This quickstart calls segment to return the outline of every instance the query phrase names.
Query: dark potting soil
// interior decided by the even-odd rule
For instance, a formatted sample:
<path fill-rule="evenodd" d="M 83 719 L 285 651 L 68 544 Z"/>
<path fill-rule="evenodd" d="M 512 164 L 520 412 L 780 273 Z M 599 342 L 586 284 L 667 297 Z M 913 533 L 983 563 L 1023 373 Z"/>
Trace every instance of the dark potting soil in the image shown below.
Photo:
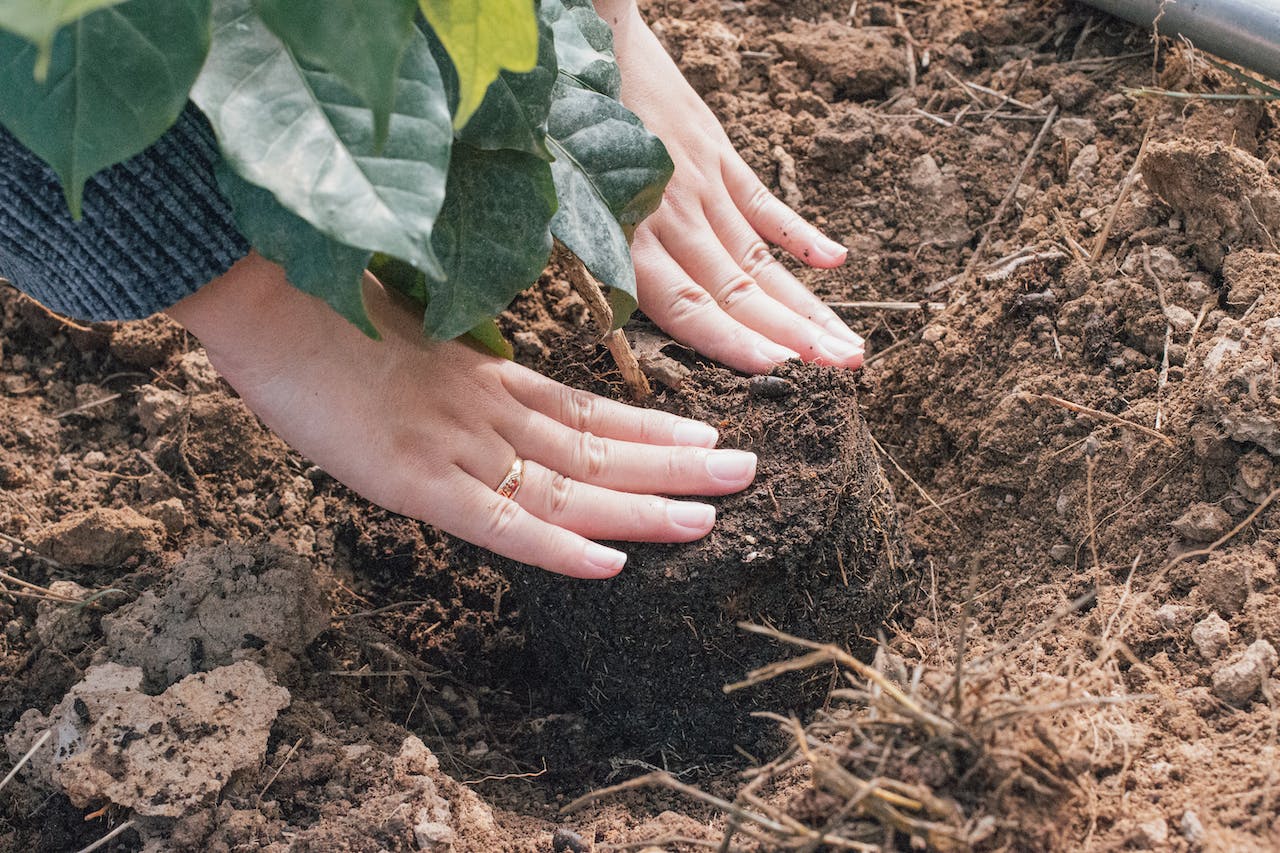
<path fill-rule="evenodd" d="M 721 430 L 721 446 L 755 451 L 760 458 L 756 482 L 743 493 L 715 499 L 721 519 L 708 538 L 680 545 L 626 544 L 630 560 L 622 575 L 604 582 L 583 583 L 501 560 L 496 567 L 509 578 L 526 627 L 525 660 L 542 701 L 582 715 L 602 754 L 698 760 L 734 754 L 734 746 L 759 750 L 777 725 L 751 717 L 750 711 L 799 712 L 818 704 L 831 686 L 827 669 L 792 675 L 726 696 L 722 686 L 742 680 L 750 670 L 795 653 L 771 639 L 742 630 L 740 622 L 771 626 L 806 639 L 845 644 L 864 650 L 887 616 L 909 596 L 913 567 L 902 541 L 893 495 L 858 411 L 854 381 L 847 371 L 788 363 L 769 377 L 748 378 L 706 367 L 658 400 L 662 408 L 714 424 Z"/>

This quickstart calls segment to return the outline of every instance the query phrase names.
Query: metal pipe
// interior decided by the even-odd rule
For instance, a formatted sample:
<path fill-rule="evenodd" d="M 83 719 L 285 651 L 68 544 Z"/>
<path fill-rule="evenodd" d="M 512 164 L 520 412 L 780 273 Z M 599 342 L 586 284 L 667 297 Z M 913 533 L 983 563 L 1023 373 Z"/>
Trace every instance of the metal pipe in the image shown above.
<path fill-rule="evenodd" d="M 1269 77 L 1280 80 L 1280 0 L 1085 0 L 1090 4 L 1109 13 L 1149 28 L 1159 16 L 1158 28 L 1161 35 L 1183 35 L 1196 47 Z"/>

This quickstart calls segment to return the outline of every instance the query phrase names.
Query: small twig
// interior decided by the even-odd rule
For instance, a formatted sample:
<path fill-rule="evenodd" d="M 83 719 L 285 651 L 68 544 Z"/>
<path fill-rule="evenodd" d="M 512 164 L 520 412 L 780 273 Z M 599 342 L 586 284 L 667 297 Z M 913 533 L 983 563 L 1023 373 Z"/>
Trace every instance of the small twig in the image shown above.
<path fill-rule="evenodd" d="M 917 62 L 913 38 L 906 24 L 900 8 L 894 7 L 896 27 L 905 35 L 905 61 L 907 73 L 906 89 L 911 90 L 917 86 Z"/>
<path fill-rule="evenodd" d="M 537 778 L 547 773 L 548 769 L 545 757 L 542 758 L 542 767 L 541 771 L 521 773 L 512 773 L 496 775 L 487 775 L 475 780 L 463 780 L 461 784 L 468 785 L 475 785 L 490 781 L 501 781 L 515 779 Z"/>
<path fill-rule="evenodd" d="M 914 311 L 918 310 L 939 311 L 946 309 L 946 303 L 936 302 L 883 301 L 852 301 L 848 302 L 827 302 L 826 306 L 837 309 L 866 310 Z"/>
<path fill-rule="evenodd" d="M 1095 239 L 1090 252 L 1091 260 L 1095 263 L 1099 260 L 1109 238 L 1119 211 L 1126 201 L 1136 181 L 1139 169 L 1143 160 L 1155 126 L 1156 115 L 1152 115 L 1133 163 L 1122 182 L 1120 191 L 1115 202 L 1109 211 L 1103 227 Z"/>
<path fill-rule="evenodd" d="M 17 774 L 27 762 L 49 739 L 52 735 L 52 729 L 48 729 L 40 736 L 20 759 L 16 763 L 7 775 L 0 782 L 0 790 L 2 790 Z"/>
<path fill-rule="evenodd" d="M 67 568 L 59 562 L 41 554 L 31 546 L 22 540 L 7 534 L 0 532 L 0 540 L 8 543 L 23 550 L 32 558 L 53 568 L 62 570 Z"/>
<path fill-rule="evenodd" d="M 902 467 L 891 454 L 889 454 L 874 436 L 870 436 L 874 446 L 891 464 L 897 470 L 934 509 L 938 510 L 957 532 L 961 530 L 960 526 L 943 509 L 939 503 L 908 473 Z"/>
<path fill-rule="evenodd" d="M 260 804 L 265 794 L 280 774 L 292 756 L 300 746 L 305 738 L 300 736 L 294 744 L 258 794 L 254 803 Z"/>
<path fill-rule="evenodd" d="M 1090 451 L 1094 445 L 1085 445 L 1086 473 L 1086 515 L 1088 526 L 1088 540 L 1092 562 L 1092 571 L 1095 589 L 1101 590 L 1104 578 L 1098 550 L 1097 537 L 1098 522 L 1096 518 L 1093 495 L 1094 472 L 1097 464 L 1096 453 Z"/>
<path fill-rule="evenodd" d="M 1054 629 L 1063 619 L 1088 607 L 1096 598 L 1097 590 L 1090 590 L 1054 613 L 1038 625 L 1021 635 L 1007 641 L 974 661 L 971 667 L 978 667 L 1030 642 L 1045 633 Z"/>
<path fill-rule="evenodd" d="M 353 671 L 331 670 L 327 672 L 328 675 L 336 677 L 350 677 L 354 678 L 375 677 L 407 677 L 416 676 L 415 672 L 408 670 L 391 670 L 375 671 L 367 669 Z"/>
<path fill-rule="evenodd" d="M 963 690 L 964 662 L 969 624 L 972 618 L 973 606 L 976 595 L 981 559 L 979 555 L 975 555 L 970 565 L 970 576 L 965 600 L 962 609 L 955 653 L 954 684 L 952 703 L 952 716 L 959 719 L 963 706 Z"/>
<path fill-rule="evenodd" d="M 0 571 L 0 581 L 11 583 L 15 584 L 34 593 L 38 593 L 42 598 L 65 604 L 79 605 L 83 603 L 82 600 L 60 595 L 47 588 L 23 580 L 4 571 Z"/>
<path fill-rule="evenodd" d="M 1072 411 L 1098 418 L 1117 425 L 1134 429 L 1158 440 L 1170 447 L 1176 446 L 1174 440 L 1168 436 L 1136 422 L 1096 409 L 1078 404 L 1053 395 L 1028 392 L 1022 392 L 1017 395 L 1023 400 L 1042 400 Z"/>
<path fill-rule="evenodd" d="M 1040 113 L 1035 105 L 1029 104 L 986 86 L 968 81 L 961 81 L 964 86 L 978 92 L 991 95 L 1002 99 L 1001 103 L 997 105 L 995 109 L 998 109 L 1006 104 L 1011 104 L 1025 110 L 1036 113 L 1035 118 L 1044 118 L 1043 113 Z"/>
<path fill-rule="evenodd" d="M 1273 101 L 1280 100 L 1280 95 L 1270 94 L 1230 93 L 1195 93 L 1183 91 L 1175 91 L 1152 87 L 1140 87 L 1138 88 L 1122 88 L 1123 93 L 1133 98 L 1150 97 L 1161 97 L 1182 100 L 1231 101 Z"/>
<path fill-rule="evenodd" d="M 957 727 L 953 722 L 927 710 L 881 673 L 835 645 L 819 643 L 794 636 L 770 627 L 740 621 L 737 626 L 743 630 L 768 637 L 787 644 L 808 649 L 817 654 L 803 656 L 797 660 L 825 658 L 849 669 L 859 677 L 875 684 L 893 701 L 900 706 L 900 711 L 911 717 L 928 729 L 941 734 L 953 734 Z M 723 690 L 728 693 L 754 685 L 784 672 L 797 668 L 793 661 L 783 661 L 773 665 L 762 667 L 749 673 L 746 680 L 725 686 Z"/>
<path fill-rule="evenodd" d="M 104 845 L 112 839 L 133 827 L 135 822 L 131 819 L 121 824 L 106 835 L 94 842 L 78 851 L 78 853 L 91 853 Z"/>
<path fill-rule="evenodd" d="M 1154 426 L 1157 431 L 1161 428 L 1163 421 L 1163 393 L 1168 381 L 1170 364 L 1169 357 L 1169 350 L 1172 344 L 1172 323 L 1170 319 L 1163 281 L 1156 274 L 1151 264 L 1150 247 L 1144 243 L 1143 250 L 1143 269 L 1148 278 L 1155 284 L 1159 302 L 1166 325 L 1163 351 L 1156 391 L 1157 410 Z"/>
<path fill-rule="evenodd" d="M 1051 128 L 1059 113 L 1060 107 L 1055 105 L 1047 115 L 1040 130 L 1023 160 L 1015 176 L 1009 189 L 986 228 L 980 241 L 962 274 L 961 281 L 965 283 L 970 281 L 987 248 L 993 233 L 1002 223 L 1010 207 L 1025 176 L 1047 137 Z"/>
<path fill-rule="evenodd" d="M 77 414 L 119 399 L 123 396 L 121 393 L 115 393 L 82 404 L 67 410 L 58 413 L 52 416 L 54 420 L 59 420 L 74 414 Z"/>
<path fill-rule="evenodd" d="M 1233 538 L 1253 523 L 1280 495 L 1280 487 L 1270 493 L 1246 518 L 1217 540 L 1205 548 L 1184 552 L 1171 559 L 1162 569 L 1162 573 L 1168 572 L 1172 568 L 1182 562 L 1199 557 L 1206 557 L 1211 555 L 1220 547 Z"/>
<path fill-rule="evenodd" d="M 367 618 L 379 615 L 394 610 L 406 607 L 433 603 L 425 600 L 407 600 L 397 602 L 371 610 L 352 613 L 342 617 L 344 619 Z"/>

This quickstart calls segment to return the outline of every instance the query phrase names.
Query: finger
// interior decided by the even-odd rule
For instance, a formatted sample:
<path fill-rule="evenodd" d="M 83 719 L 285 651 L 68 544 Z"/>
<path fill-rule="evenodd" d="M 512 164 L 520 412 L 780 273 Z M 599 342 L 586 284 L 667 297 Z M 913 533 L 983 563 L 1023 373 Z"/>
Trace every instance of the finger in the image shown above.
<path fill-rule="evenodd" d="M 520 403 L 581 432 L 590 432 L 603 437 L 654 445 L 714 447 L 718 440 L 718 432 L 708 424 L 658 411 L 629 406 L 591 393 L 569 387 L 534 372 L 513 364 L 503 378 L 508 391 Z"/>
<path fill-rule="evenodd" d="M 861 365 L 865 345 L 831 334 L 826 329 L 780 303 L 765 291 L 757 281 L 757 275 L 778 262 L 762 241 L 756 240 L 751 254 L 737 259 L 730 255 L 709 222 L 700 216 L 700 221 L 691 227 L 664 229 L 662 233 L 664 244 L 673 259 L 696 281 L 700 283 L 730 316 L 759 333 L 800 353 L 805 360 L 826 364 L 856 367 Z"/>
<path fill-rule="evenodd" d="M 531 409 L 499 426 L 499 433 L 524 457 L 582 483 L 639 494 L 722 495 L 740 491 L 754 479 L 756 463 L 755 454 L 736 450 L 715 450 L 691 447 L 664 447 L 604 438 L 576 430 Z"/>
<path fill-rule="evenodd" d="M 837 314 L 775 258 L 773 253 L 743 216 L 739 209 L 727 195 L 723 195 L 704 208 L 707 218 L 722 244 L 734 257 L 740 259 L 740 266 L 753 276 L 763 290 L 788 308 L 824 328 L 827 332 L 865 349 L 865 342 Z"/>
<path fill-rule="evenodd" d="M 742 159 L 735 154 L 722 160 L 722 176 L 732 198 L 747 220 L 760 236 L 772 243 L 782 246 L 786 251 L 810 266 L 822 268 L 833 268 L 844 263 L 848 255 L 847 249 L 824 235 L 771 193 Z"/>
<path fill-rule="evenodd" d="M 557 573 L 584 579 L 600 579 L 612 577 L 622 570 L 626 561 L 625 553 L 591 541 L 573 532 L 538 518 L 515 501 L 499 496 L 493 489 L 457 467 L 441 484 L 450 491 L 452 499 L 445 513 L 432 513 L 441 529 L 502 556 Z"/>
<path fill-rule="evenodd" d="M 752 373 L 766 373 L 782 362 L 799 357 L 798 353 L 778 344 L 734 319 L 724 311 L 704 288 L 690 278 L 661 245 L 652 230 L 642 226 L 633 245 L 640 307 L 645 313 L 676 340 L 693 345 L 705 356 L 742 371 Z"/>
<path fill-rule="evenodd" d="M 693 541 L 706 535 L 715 523 L 715 507 L 701 503 L 671 500 L 650 495 L 629 494 L 575 481 L 529 460 L 525 467 L 525 482 L 514 499 L 537 518 L 585 537 L 596 539 L 670 543 Z"/>

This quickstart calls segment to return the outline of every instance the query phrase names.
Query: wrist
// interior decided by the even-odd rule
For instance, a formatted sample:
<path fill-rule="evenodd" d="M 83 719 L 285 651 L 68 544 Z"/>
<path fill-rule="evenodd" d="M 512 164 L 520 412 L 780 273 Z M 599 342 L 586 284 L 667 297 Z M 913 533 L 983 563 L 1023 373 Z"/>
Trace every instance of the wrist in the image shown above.
<path fill-rule="evenodd" d="M 276 349 L 281 346 L 280 323 L 282 318 L 289 318 L 294 328 L 289 335 L 291 347 L 296 345 L 300 334 L 306 334 L 309 303 L 314 300 L 289 285 L 282 268 L 252 251 L 224 273 L 164 312 L 201 341 L 213 363 L 221 370 L 228 368 L 237 372 L 268 361 Z"/>

